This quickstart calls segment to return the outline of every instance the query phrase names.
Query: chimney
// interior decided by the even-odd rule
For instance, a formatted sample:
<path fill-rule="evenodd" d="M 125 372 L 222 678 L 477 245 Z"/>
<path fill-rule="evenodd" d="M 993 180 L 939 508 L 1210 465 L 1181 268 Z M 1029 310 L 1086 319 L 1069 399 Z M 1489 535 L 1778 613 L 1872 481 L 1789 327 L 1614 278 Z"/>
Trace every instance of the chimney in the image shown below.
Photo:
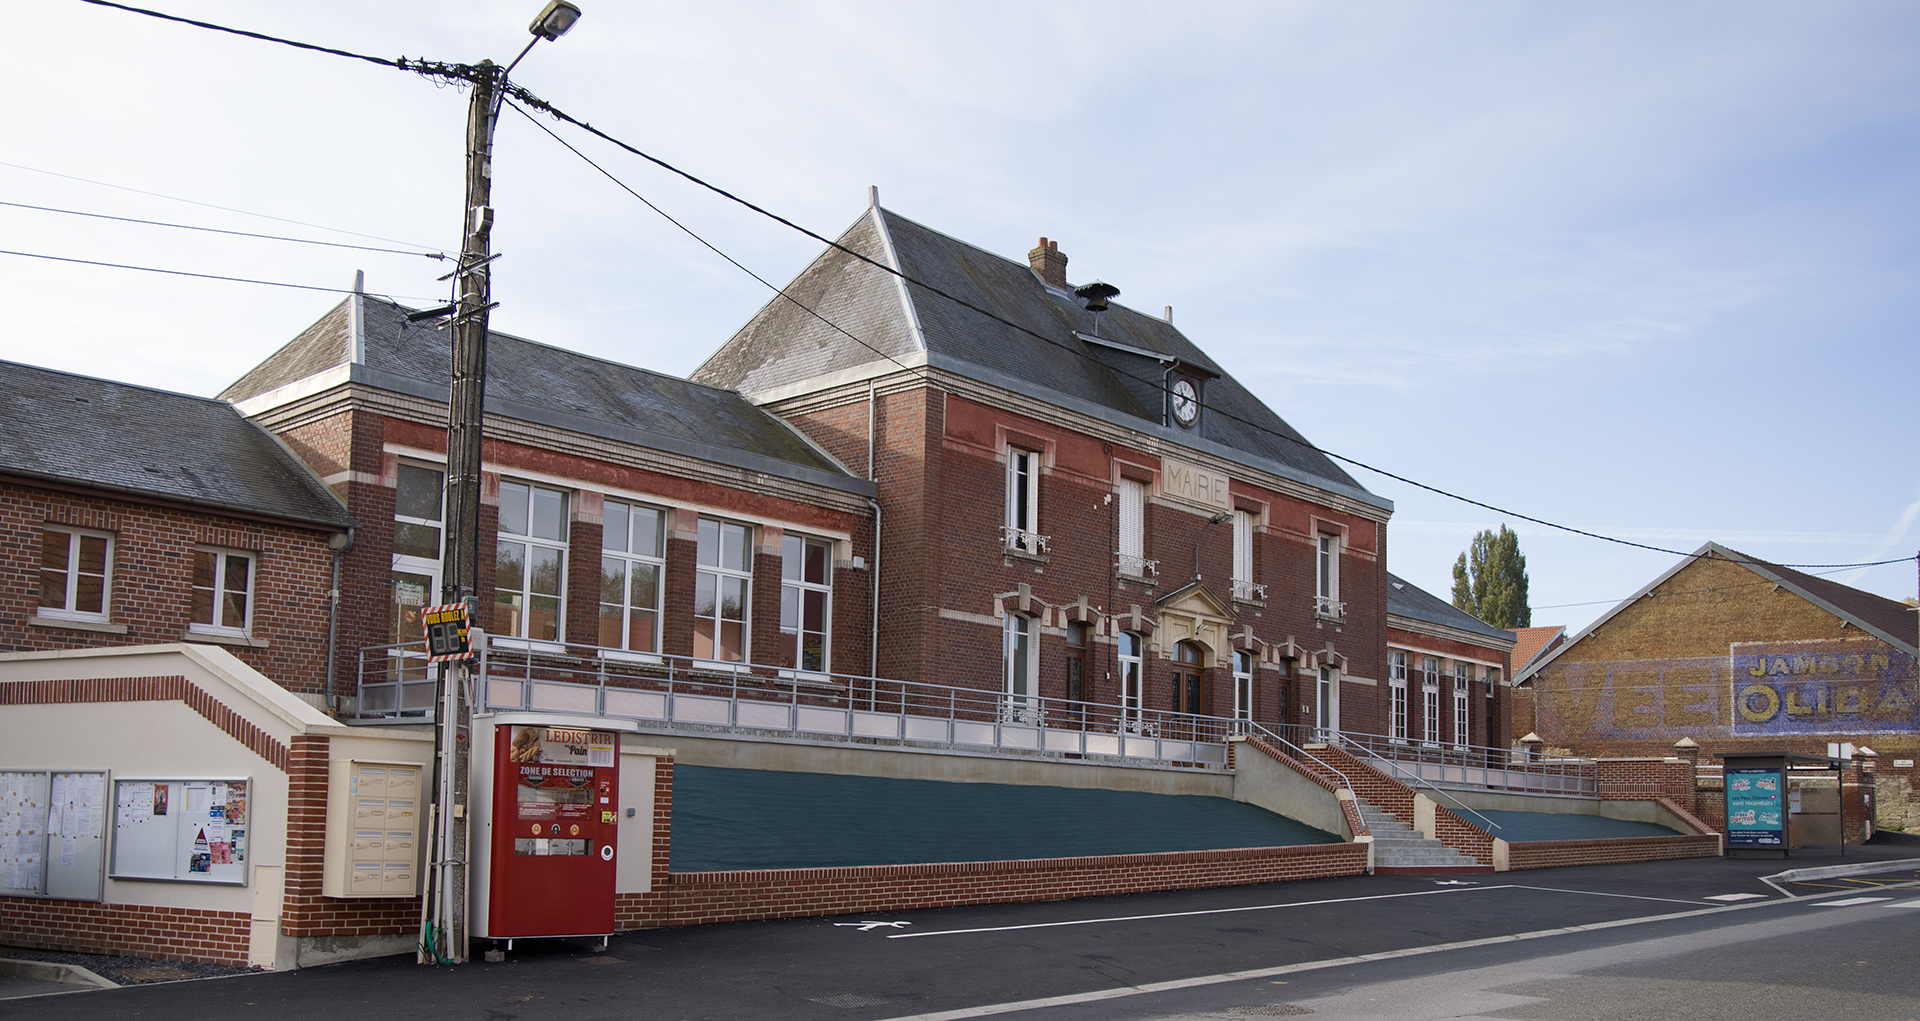
<path fill-rule="evenodd" d="M 1031 267 L 1048 286 L 1063 290 L 1069 289 L 1065 273 L 1068 258 L 1059 252 L 1057 242 L 1050 242 L 1046 237 L 1041 237 L 1037 247 L 1028 253 Z"/>

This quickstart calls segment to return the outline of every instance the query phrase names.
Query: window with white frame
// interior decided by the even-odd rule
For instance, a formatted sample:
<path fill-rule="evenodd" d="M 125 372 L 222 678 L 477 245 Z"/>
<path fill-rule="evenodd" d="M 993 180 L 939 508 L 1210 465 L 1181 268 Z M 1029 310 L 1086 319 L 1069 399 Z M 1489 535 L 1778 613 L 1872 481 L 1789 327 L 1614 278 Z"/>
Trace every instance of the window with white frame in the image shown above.
<path fill-rule="evenodd" d="M 661 606 L 664 571 L 664 512 L 660 509 L 608 500 L 604 503 L 601 585 L 597 643 L 602 647 L 640 653 L 660 652 Z"/>
<path fill-rule="evenodd" d="M 563 636 L 567 540 L 567 493 L 557 490 L 515 482 L 501 481 L 493 624 L 502 637 L 557 643 Z"/>
<path fill-rule="evenodd" d="M 1008 613 L 1004 618 L 1003 652 L 1005 691 L 1011 704 L 1022 706 L 1031 704 L 1037 694 L 1038 662 L 1039 645 L 1035 620 L 1018 613 Z"/>
<path fill-rule="evenodd" d="M 829 621 L 831 602 L 832 543 L 826 540 L 788 534 L 783 537 L 781 609 L 781 665 L 798 671 L 824 673 L 829 669 Z"/>
<path fill-rule="evenodd" d="M 1422 663 L 1423 687 L 1423 700 L 1422 741 L 1429 744 L 1438 744 L 1440 740 L 1440 715 L 1439 682 L 1441 667 L 1440 658 L 1425 656 Z"/>
<path fill-rule="evenodd" d="M 1455 747 L 1464 750 L 1468 745 L 1471 737 L 1469 712 L 1468 691 L 1471 684 L 1472 664 L 1456 661 L 1453 691 L 1453 738 Z"/>
<path fill-rule="evenodd" d="M 1119 483 L 1118 503 L 1117 570 L 1119 574 L 1136 578 L 1150 577 L 1157 567 L 1157 562 L 1147 560 L 1145 554 L 1145 537 L 1146 485 L 1136 480 L 1122 478 Z"/>
<path fill-rule="evenodd" d="M 104 622 L 109 616 L 113 540 L 109 533 L 48 525 L 43 531 L 37 616 L 81 621 Z"/>
<path fill-rule="evenodd" d="M 1486 687 L 1485 694 L 1488 699 L 1494 697 L 1494 691 L 1499 682 L 1499 678 L 1500 672 L 1498 668 L 1488 667 L 1484 678 Z"/>
<path fill-rule="evenodd" d="M 208 548 L 194 550 L 194 566 L 191 587 L 191 608 L 189 632 L 237 637 L 247 636 L 250 631 L 255 558 L 252 554 Z"/>
<path fill-rule="evenodd" d="M 1319 737 L 1326 738 L 1337 734 L 1339 727 L 1339 682 L 1336 668 L 1329 666 L 1319 666 L 1313 709 L 1314 726 Z"/>
<path fill-rule="evenodd" d="M 1004 532 L 1005 546 L 1010 551 L 1036 555 L 1045 551 L 1048 537 L 1039 534 L 1038 514 L 1041 454 L 1009 445 L 1007 453 L 1006 514 Z"/>
<path fill-rule="evenodd" d="M 745 662 L 748 652 L 751 582 L 751 528 L 745 524 L 702 518 L 697 525 L 694 657 L 727 662 Z"/>
<path fill-rule="evenodd" d="M 1396 741 L 1407 741 L 1409 734 L 1409 653 L 1398 650 L 1389 650 L 1390 729 L 1390 738 Z"/>
<path fill-rule="evenodd" d="M 1244 510 L 1234 510 L 1233 516 L 1232 598 L 1248 601 L 1265 598 L 1265 588 L 1254 581 L 1254 514 Z"/>
<path fill-rule="evenodd" d="M 1316 614 L 1327 617 L 1343 618 L 1345 608 L 1339 597 L 1339 568 L 1341 539 L 1339 535 L 1329 532 L 1321 532 L 1316 538 Z"/>
<path fill-rule="evenodd" d="M 1251 720 L 1253 716 L 1253 680 L 1254 658 L 1251 652 L 1244 650 L 1234 650 L 1232 658 L 1234 697 L 1234 718 L 1238 720 Z"/>
<path fill-rule="evenodd" d="M 394 531 L 390 585 L 390 640 L 396 644 L 423 641 L 420 614 L 426 606 L 439 603 L 442 554 L 444 473 L 438 469 L 404 463 L 397 467 L 395 494 Z"/>
<path fill-rule="evenodd" d="M 1134 632 L 1120 632 L 1117 641 L 1117 659 L 1120 673 L 1119 696 L 1122 720 L 1130 724 L 1137 724 L 1141 713 L 1144 660 L 1142 637 Z"/>

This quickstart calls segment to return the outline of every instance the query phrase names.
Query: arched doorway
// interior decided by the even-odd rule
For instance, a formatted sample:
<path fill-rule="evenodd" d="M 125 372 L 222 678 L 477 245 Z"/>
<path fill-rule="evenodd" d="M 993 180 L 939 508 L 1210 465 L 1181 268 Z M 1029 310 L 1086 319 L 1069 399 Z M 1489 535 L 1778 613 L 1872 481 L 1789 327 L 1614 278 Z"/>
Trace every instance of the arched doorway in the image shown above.
<path fill-rule="evenodd" d="M 1200 714 L 1205 712 L 1203 654 L 1200 648 L 1192 642 L 1182 641 L 1175 645 L 1172 709 L 1178 713 Z"/>

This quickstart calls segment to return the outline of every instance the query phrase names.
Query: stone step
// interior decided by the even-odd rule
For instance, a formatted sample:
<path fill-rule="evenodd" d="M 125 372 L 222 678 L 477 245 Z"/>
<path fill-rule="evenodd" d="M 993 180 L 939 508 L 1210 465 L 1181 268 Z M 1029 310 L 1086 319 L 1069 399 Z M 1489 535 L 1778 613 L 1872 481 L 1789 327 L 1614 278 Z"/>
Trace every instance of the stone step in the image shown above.
<path fill-rule="evenodd" d="M 1373 857 L 1376 867 L 1397 868 L 1455 868 L 1476 866 L 1475 861 L 1445 846 L 1441 841 L 1421 835 L 1391 813 L 1371 805 L 1362 798 L 1356 798 L 1356 806 L 1374 837 Z"/>

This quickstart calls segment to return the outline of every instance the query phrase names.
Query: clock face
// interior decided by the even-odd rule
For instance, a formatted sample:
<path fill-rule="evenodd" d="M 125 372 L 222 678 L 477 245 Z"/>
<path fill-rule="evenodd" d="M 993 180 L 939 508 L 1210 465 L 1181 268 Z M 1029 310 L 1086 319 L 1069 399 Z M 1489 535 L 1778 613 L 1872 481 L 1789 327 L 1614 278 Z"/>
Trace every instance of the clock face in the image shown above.
<path fill-rule="evenodd" d="M 1197 392 L 1194 385 L 1191 381 L 1183 379 L 1175 382 L 1172 388 L 1172 412 L 1177 421 L 1184 425 L 1192 425 L 1197 418 L 1198 410 Z"/>

